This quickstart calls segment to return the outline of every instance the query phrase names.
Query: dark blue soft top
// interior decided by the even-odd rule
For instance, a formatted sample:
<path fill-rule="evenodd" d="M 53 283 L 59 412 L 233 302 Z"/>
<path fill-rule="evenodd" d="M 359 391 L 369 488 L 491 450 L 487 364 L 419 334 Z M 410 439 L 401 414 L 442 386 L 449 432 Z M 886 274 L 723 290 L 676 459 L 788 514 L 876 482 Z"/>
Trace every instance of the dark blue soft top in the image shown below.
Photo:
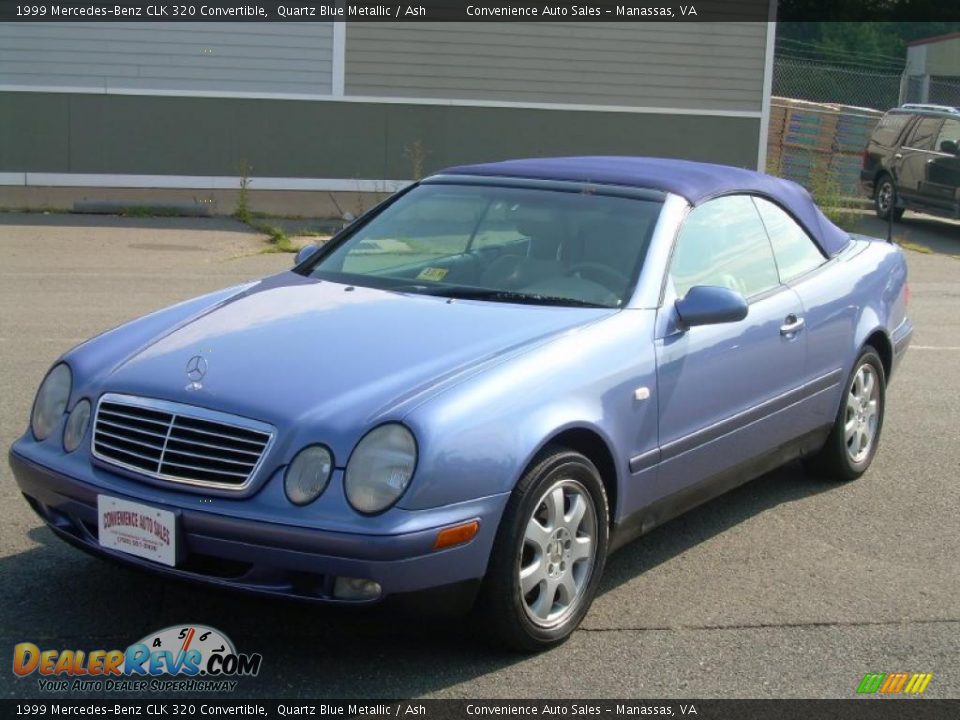
<path fill-rule="evenodd" d="M 778 203 L 796 218 L 829 256 L 834 255 L 849 243 L 850 235 L 827 219 L 816 206 L 808 192 L 798 184 L 761 173 L 729 166 L 672 159 L 609 156 L 522 159 L 447 168 L 442 174 L 529 178 L 617 185 L 662 190 L 684 197 L 694 206 L 716 196 L 736 192 L 746 192 L 764 196 Z"/>

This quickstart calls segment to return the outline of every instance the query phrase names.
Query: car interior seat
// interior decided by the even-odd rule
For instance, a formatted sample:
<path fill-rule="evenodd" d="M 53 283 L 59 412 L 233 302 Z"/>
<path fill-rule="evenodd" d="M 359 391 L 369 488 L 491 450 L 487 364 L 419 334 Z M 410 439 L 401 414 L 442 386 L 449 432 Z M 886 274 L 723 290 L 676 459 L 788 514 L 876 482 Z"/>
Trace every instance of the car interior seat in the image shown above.
<path fill-rule="evenodd" d="M 635 220 L 606 215 L 582 225 L 573 241 L 565 248 L 563 259 L 567 268 L 574 270 L 577 276 L 598 282 L 619 295 L 623 293 L 631 280 L 648 235 L 649 223 L 641 223 Z"/>
<path fill-rule="evenodd" d="M 518 289 L 551 277 L 562 276 L 565 268 L 560 258 L 562 247 L 569 241 L 570 229 L 564 218 L 552 212 L 550 218 L 544 214 L 533 214 L 517 219 L 516 229 L 528 239 L 526 255 L 504 255 L 497 258 L 481 276 L 481 284 L 487 287 L 509 289 Z"/>

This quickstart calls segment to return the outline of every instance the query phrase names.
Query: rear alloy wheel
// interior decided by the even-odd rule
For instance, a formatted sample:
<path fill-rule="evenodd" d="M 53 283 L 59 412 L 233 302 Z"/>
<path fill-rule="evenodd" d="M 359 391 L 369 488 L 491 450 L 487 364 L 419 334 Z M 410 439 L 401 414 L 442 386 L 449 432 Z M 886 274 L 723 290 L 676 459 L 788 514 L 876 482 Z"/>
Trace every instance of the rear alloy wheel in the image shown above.
<path fill-rule="evenodd" d="M 848 394 L 844 411 L 844 440 L 848 457 L 853 464 L 862 463 L 871 454 L 878 436 L 880 404 L 880 381 L 875 369 L 868 363 L 863 363 L 858 370 Z"/>
<path fill-rule="evenodd" d="M 564 641 L 579 624 L 588 610 L 597 588 L 607 552 L 609 515 L 605 490 L 596 467 L 582 454 L 552 446 L 541 454 L 540 459 L 518 484 L 507 506 L 493 549 L 487 574 L 477 607 L 495 637 L 512 648 L 528 651 L 545 649 Z"/>
<path fill-rule="evenodd" d="M 847 382 L 844 395 L 832 430 L 823 448 L 809 462 L 811 469 L 830 479 L 844 481 L 856 479 L 867 470 L 878 448 L 883 421 L 885 402 L 885 375 L 880 357 L 872 346 L 867 346 L 861 353 Z"/>
<path fill-rule="evenodd" d="M 882 175 L 877 182 L 874 200 L 875 202 L 875 212 L 878 217 L 885 220 L 889 218 L 889 215 L 892 209 L 894 219 L 899 221 L 905 210 L 897 207 L 897 194 L 895 186 L 892 179 L 889 175 Z"/>

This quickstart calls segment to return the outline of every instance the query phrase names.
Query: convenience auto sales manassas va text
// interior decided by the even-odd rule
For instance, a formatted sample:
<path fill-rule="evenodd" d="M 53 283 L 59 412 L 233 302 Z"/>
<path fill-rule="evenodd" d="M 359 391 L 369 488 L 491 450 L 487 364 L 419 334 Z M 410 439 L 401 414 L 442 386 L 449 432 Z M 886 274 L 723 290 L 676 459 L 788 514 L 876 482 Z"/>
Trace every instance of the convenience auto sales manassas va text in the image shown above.
<path fill-rule="evenodd" d="M 467 16 L 482 18 L 505 18 L 520 17 L 524 18 L 543 17 L 598 17 L 605 11 L 598 7 L 576 5 L 569 7 L 565 7 L 547 4 L 540 8 L 532 6 L 508 6 L 492 7 L 468 5 L 466 10 Z M 621 5 L 616 5 L 614 14 L 619 17 L 674 17 L 675 13 L 673 7 L 637 7 Z M 688 16 L 697 16 L 694 6 L 681 6 L 681 15 Z M 605 12 L 609 15 L 611 11 L 608 7 Z"/>

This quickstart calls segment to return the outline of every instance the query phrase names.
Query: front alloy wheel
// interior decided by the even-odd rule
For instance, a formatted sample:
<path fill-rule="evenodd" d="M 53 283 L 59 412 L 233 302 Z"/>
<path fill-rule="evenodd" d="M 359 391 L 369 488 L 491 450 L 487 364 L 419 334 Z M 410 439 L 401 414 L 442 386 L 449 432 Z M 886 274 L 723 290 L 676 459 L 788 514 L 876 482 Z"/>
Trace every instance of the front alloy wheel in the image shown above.
<path fill-rule="evenodd" d="M 542 650 L 562 642 L 574 631 L 586 614 L 596 592 L 606 557 L 609 535 L 609 513 L 606 492 L 598 471 L 591 461 L 581 454 L 556 446 L 548 446 L 538 457 L 516 487 L 508 503 L 495 540 L 486 576 L 476 607 L 491 635 L 512 648 L 527 651 Z"/>
<path fill-rule="evenodd" d="M 527 524 L 520 550 L 518 579 L 524 607 L 530 620 L 541 627 L 552 627 L 562 623 L 583 600 L 596 554 L 596 511 L 593 500 L 586 488 L 575 480 L 558 480 L 543 494 Z"/>

